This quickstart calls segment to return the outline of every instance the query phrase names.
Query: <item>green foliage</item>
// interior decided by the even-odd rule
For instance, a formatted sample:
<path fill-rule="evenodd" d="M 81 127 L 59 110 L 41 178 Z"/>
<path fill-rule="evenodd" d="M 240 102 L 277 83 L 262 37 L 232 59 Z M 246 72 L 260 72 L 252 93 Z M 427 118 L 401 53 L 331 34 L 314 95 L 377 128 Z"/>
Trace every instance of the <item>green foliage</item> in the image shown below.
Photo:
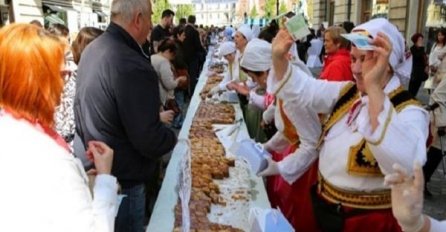
<path fill-rule="evenodd" d="M 279 14 L 282 14 L 288 12 L 287 6 L 286 5 L 284 1 L 281 1 L 279 8 Z"/>
<path fill-rule="evenodd" d="M 175 24 L 178 24 L 180 18 L 186 18 L 186 20 L 189 15 L 194 15 L 194 6 L 191 4 L 179 4 L 178 6 L 177 4 L 175 15 Z"/>
<path fill-rule="evenodd" d="M 258 12 L 257 11 L 256 6 L 253 6 L 253 7 L 250 12 L 250 18 L 256 18 L 258 16 Z"/>
<path fill-rule="evenodd" d="M 159 23 L 161 19 L 162 12 L 167 9 L 171 9 L 171 5 L 169 4 L 168 0 L 151 0 L 153 1 L 152 8 L 153 12 L 152 19 L 153 24 L 155 24 L 155 25 Z"/>
<path fill-rule="evenodd" d="M 276 1 L 278 0 L 266 0 L 265 7 L 265 17 L 268 18 L 269 16 L 269 19 L 274 17 L 275 15 L 276 17 Z"/>

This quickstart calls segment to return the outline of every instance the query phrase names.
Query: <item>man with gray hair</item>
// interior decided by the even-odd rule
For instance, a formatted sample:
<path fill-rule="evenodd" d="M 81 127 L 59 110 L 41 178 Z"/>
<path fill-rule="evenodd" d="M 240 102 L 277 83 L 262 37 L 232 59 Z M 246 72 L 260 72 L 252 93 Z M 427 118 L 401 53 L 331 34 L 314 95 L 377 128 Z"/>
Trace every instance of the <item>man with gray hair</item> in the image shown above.
<path fill-rule="evenodd" d="M 105 141 L 114 151 L 114 156 L 112 174 L 117 177 L 122 189 L 122 194 L 128 195 L 123 199 L 116 219 L 115 231 L 136 232 L 143 231 L 145 204 L 145 187 L 144 183 L 153 178 L 156 168 L 158 159 L 172 149 L 176 142 L 176 135 L 160 121 L 160 104 L 158 78 L 150 63 L 148 58 L 142 51 L 141 46 L 146 40 L 148 34 L 152 27 L 151 16 L 152 12 L 150 0 L 113 0 L 111 8 L 111 23 L 105 32 L 88 46 L 83 53 L 78 67 L 77 86 L 75 100 L 75 109 L 76 131 L 83 143 L 87 144 L 91 140 Z"/>

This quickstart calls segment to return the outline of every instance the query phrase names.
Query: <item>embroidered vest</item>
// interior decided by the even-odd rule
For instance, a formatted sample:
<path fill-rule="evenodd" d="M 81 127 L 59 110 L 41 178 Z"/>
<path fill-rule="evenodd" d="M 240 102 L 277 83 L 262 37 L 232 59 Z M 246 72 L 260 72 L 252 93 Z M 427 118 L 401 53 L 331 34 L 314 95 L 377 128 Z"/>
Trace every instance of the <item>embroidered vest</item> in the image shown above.
<path fill-rule="evenodd" d="M 288 141 L 289 143 L 294 145 L 299 143 L 299 138 L 296 129 L 286 114 L 283 108 L 283 100 L 281 99 L 277 99 L 277 104 L 279 108 L 280 115 L 283 123 L 284 128 L 283 132 L 282 132 L 284 136 Z"/>
<path fill-rule="evenodd" d="M 363 176 L 383 176 L 377 162 L 372 153 L 366 140 L 364 138 L 357 144 L 349 148 L 349 156 L 347 166 L 347 171 L 350 175 Z M 341 91 L 338 99 L 330 115 L 323 125 L 321 137 L 318 145 L 319 149 L 323 143 L 323 139 L 328 133 L 334 124 L 335 124 L 346 115 L 356 100 L 359 99 L 360 95 L 355 84 L 349 82 Z M 421 105 L 418 101 L 413 98 L 410 93 L 400 86 L 400 87 L 389 93 L 388 96 L 393 106 L 397 112 L 401 112 L 407 105 Z"/>

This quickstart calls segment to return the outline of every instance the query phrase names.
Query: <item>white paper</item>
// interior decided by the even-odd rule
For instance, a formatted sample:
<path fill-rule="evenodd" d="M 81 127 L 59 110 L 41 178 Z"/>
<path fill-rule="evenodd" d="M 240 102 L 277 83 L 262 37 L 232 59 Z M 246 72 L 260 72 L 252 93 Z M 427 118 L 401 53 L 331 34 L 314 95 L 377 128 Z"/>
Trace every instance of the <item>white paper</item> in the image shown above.
<path fill-rule="evenodd" d="M 285 25 L 288 31 L 291 35 L 295 41 L 296 41 L 305 37 L 310 33 L 308 26 L 305 22 L 305 20 L 302 15 L 298 14 L 294 16 L 285 23 Z"/>

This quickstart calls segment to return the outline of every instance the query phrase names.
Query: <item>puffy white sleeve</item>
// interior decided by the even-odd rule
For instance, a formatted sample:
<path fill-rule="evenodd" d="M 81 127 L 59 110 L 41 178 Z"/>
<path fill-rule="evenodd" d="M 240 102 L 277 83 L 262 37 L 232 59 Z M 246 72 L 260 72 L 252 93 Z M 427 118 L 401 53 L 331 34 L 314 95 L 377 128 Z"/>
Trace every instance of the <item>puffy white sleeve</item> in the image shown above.
<path fill-rule="evenodd" d="M 279 131 L 277 131 L 271 139 L 267 141 L 264 145 L 265 148 L 270 151 L 281 152 L 285 150 L 290 144 L 283 134 Z"/>
<path fill-rule="evenodd" d="M 383 174 L 387 174 L 393 172 L 392 165 L 397 162 L 407 170 L 412 170 L 414 160 L 418 160 L 423 165 L 426 160 L 426 142 L 428 134 L 429 116 L 427 112 L 420 107 L 416 106 L 408 106 L 400 112 L 398 114 L 389 99 L 386 95 L 382 112 L 378 116 L 378 126 L 373 132 L 370 123 L 370 118 L 368 112 L 368 96 L 362 98 L 363 105 L 356 121 L 358 128 L 358 132 L 362 134 L 366 140 L 368 145 L 378 162 Z"/>
<path fill-rule="evenodd" d="M 275 84 L 275 91 L 278 98 L 286 99 L 293 98 L 299 99 L 299 102 L 309 109 L 313 110 L 317 113 L 327 114 L 330 113 L 339 96 L 341 89 L 349 82 L 329 82 L 325 80 L 318 80 L 309 75 L 298 66 L 289 65 L 288 69 L 282 80 Z"/>
<path fill-rule="evenodd" d="M 228 90 L 226 86 L 231 82 L 230 72 L 229 70 L 225 72 L 222 80 L 219 84 L 219 89 L 223 91 L 224 90 Z"/>
<path fill-rule="evenodd" d="M 304 106 L 301 102 L 296 99 L 284 103 L 284 110 L 293 125 L 296 129 L 299 136 L 300 143 L 298 148 L 295 152 L 288 156 L 280 162 L 278 164 L 279 171 L 282 177 L 290 184 L 297 180 L 301 175 L 305 173 L 310 166 L 318 157 L 317 146 L 321 133 L 321 126 L 318 115 L 317 113 L 309 108 Z"/>

